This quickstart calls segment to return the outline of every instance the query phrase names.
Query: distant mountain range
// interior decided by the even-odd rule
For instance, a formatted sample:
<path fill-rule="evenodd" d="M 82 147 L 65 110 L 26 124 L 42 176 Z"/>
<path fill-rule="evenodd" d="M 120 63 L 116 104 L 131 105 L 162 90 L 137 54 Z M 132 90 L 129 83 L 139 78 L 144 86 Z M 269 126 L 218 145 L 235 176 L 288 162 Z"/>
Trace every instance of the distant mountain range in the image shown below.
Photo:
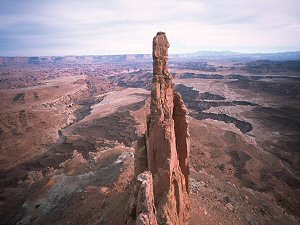
<path fill-rule="evenodd" d="M 293 60 L 300 60 L 300 51 L 290 52 L 268 53 L 243 53 L 228 51 L 198 51 L 198 52 L 187 54 L 182 54 L 177 56 L 180 57 L 184 57 L 196 59 L 216 59 L 237 60 L 272 60 L 276 61 L 276 60 L 280 61 Z"/>
<path fill-rule="evenodd" d="M 77 63 L 82 64 L 96 63 L 113 62 L 121 62 L 150 61 L 152 60 L 152 54 L 125 54 L 123 55 L 98 55 L 76 56 L 50 56 L 28 57 L 0 57 L 0 65 L 28 64 L 38 64 L 49 63 L 60 64 L 58 63 L 75 64 Z M 243 61 L 266 60 L 279 61 L 300 60 L 300 51 L 292 52 L 268 53 L 243 53 L 227 51 L 198 51 L 198 52 L 186 54 L 171 54 L 169 57 L 171 61 L 183 61 L 187 60 L 196 61 L 218 60 L 237 61 Z"/>

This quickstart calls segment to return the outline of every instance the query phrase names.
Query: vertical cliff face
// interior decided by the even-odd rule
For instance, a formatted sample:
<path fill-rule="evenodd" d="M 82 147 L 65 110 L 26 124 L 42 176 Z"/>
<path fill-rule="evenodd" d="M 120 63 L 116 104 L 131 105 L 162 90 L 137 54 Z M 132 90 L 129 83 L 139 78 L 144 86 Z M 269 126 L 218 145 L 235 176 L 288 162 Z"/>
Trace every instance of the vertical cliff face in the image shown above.
<path fill-rule="evenodd" d="M 189 144 L 188 129 L 186 119 L 186 108 L 179 93 L 174 93 L 173 85 L 173 79 L 168 70 L 168 53 L 169 43 L 164 32 L 158 32 L 153 41 L 153 75 L 151 97 L 150 114 L 148 118 L 148 125 L 146 134 L 139 142 L 136 153 L 135 168 L 136 174 L 148 169 L 153 179 L 153 190 L 152 194 L 154 200 L 153 214 L 155 215 L 158 224 L 188 224 L 188 210 L 189 206 L 188 189 L 189 163 Z M 137 220 L 140 210 L 127 219 L 127 224 L 135 224 L 132 222 Z M 145 195 L 152 195 L 148 191 Z M 144 141 L 146 146 L 141 145 Z M 149 196 L 149 199 L 153 198 Z"/>
<path fill-rule="evenodd" d="M 178 93 L 174 92 L 174 107 L 173 114 L 174 126 L 176 141 L 176 146 L 180 168 L 185 178 L 186 191 L 188 192 L 189 190 L 189 164 L 190 150 L 190 146 L 188 128 L 188 124 L 186 120 L 187 109 L 186 108 L 182 99 L 181 95 Z"/>

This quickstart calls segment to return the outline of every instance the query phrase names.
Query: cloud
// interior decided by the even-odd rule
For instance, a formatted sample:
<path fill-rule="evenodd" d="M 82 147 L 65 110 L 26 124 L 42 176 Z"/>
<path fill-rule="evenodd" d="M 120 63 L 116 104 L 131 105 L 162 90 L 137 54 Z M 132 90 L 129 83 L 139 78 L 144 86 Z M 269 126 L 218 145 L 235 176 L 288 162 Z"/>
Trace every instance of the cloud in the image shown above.
<path fill-rule="evenodd" d="M 43 55 L 96 54 L 151 53 L 151 41 L 156 32 L 160 30 L 166 31 L 171 44 L 170 52 L 192 52 L 200 50 L 230 50 L 247 52 L 252 51 L 283 51 L 300 49 L 300 26 L 300 15 L 297 10 L 300 6 L 300 0 L 266 0 L 262 1 L 226 0 L 187 0 L 183 1 L 175 0 L 88 0 L 84 1 L 76 0 L 46 0 L 42 1 L 34 0 L 0 0 L 0 55 Z"/>

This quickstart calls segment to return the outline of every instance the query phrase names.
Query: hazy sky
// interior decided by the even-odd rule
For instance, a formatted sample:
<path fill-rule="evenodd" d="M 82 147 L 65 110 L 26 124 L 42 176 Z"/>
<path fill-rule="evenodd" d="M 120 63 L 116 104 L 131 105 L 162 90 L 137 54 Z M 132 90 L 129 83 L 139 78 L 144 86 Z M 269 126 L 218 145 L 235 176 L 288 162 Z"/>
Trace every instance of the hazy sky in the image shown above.
<path fill-rule="evenodd" d="M 170 53 L 179 53 L 194 52 L 202 50 L 226 50 L 246 52 L 260 52 L 293 51 L 300 50 L 300 0 L 180 0 L 48 0 L 0 0 L 0 55 L 4 56 L 25 55 L 68 55 L 142 53 L 151 53 L 152 39 L 157 31 L 165 31 L 171 45 Z"/>

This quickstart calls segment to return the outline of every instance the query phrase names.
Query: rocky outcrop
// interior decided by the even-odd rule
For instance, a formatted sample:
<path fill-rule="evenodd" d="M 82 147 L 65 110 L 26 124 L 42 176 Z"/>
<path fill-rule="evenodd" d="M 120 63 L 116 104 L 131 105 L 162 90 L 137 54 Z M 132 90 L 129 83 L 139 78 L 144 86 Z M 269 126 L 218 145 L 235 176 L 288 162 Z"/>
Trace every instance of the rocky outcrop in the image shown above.
<path fill-rule="evenodd" d="M 178 157 L 180 168 L 185 178 L 186 190 L 189 191 L 189 183 L 188 179 L 189 175 L 189 160 L 190 148 L 189 141 L 188 124 L 186 120 L 186 118 L 187 110 L 182 99 L 181 95 L 178 93 L 174 92 L 174 108 L 173 115 L 175 134 L 176 140 L 176 144 Z"/>
<path fill-rule="evenodd" d="M 153 75 L 151 97 L 150 113 L 147 123 L 147 130 L 145 136 L 139 140 L 137 150 L 136 148 L 135 171 L 136 174 L 146 170 L 147 172 L 142 173 L 138 176 L 129 205 L 129 209 L 130 215 L 127 220 L 127 224 L 149 224 L 148 222 L 142 223 L 139 221 L 140 210 L 132 210 L 137 213 L 132 213 L 131 209 L 134 201 L 136 205 L 140 204 L 140 200 L 150 202 L 154 199 L 154 205 L 150 214 L 155 215 L 155 219 L 150 224 L 160 224 L 181 225 L 188 224 L 189 212 L 188 182 L 189 170 L 189 137 L 186 116 L 187 111 L 180 94 L 174 92 L 174 87 L 172 75 L 168 72 L 168 53 L 169 43 L 164 32 L 158 32 L 153 41 Z M 149 191 L 145 195 L 139 180 L 140 175 L 146 173 L 152 176 L 153 182 L 148 179 L 147 186 L 153 186 L 153 192 Z M 146 196 L 147 200 L 134 197 L 139 195 Z"/>
<path fill-rule="evenodd" d="M 156 215 L 156 211 L 154 203 L 153 186 L 153 182 L 152 175 L 149 171 L 145 171 L 137 176 L 134 188 L 131 194 L 130 201 L 127 208 L 127 225 L 157 225 Z"/>

